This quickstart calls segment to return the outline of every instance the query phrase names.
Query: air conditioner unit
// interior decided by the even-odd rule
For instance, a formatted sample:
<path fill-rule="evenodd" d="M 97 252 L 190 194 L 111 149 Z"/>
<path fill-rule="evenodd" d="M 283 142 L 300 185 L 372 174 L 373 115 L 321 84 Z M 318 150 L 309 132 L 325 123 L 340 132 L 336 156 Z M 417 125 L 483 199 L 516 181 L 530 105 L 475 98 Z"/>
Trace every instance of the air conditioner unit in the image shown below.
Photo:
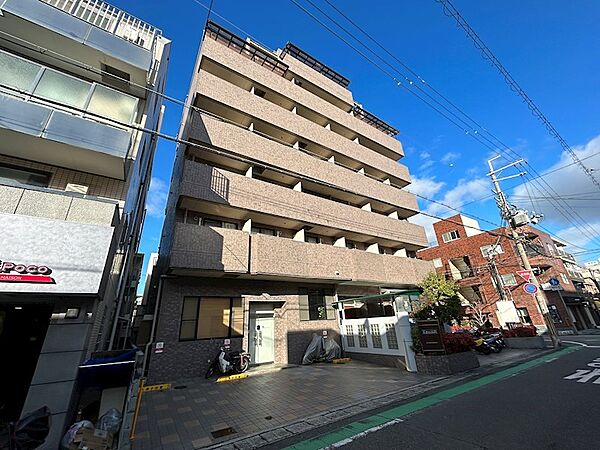
<path fill-rule="evenodd" d="M 70 183 L 68 183 L 65 189 L 66 192 L 74 192 L 79 193 L 83 195 L 87 195 L 88 190 L 90 186 L 81 185 Z"/>

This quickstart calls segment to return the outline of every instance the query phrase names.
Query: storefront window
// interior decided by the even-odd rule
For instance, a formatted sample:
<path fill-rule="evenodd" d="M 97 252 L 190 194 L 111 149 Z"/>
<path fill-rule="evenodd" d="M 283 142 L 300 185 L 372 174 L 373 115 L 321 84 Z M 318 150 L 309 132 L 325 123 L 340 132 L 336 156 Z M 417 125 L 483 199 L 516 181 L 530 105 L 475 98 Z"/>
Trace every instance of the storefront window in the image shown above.
<path fill-rule="evenodd" d="M 211 297 L 185 297 L 183 303 L 180 331 L 180 340 L 212 339 L 227 338 L 239 336 L 243 336 L 243 310 L 241 298 Z"/>

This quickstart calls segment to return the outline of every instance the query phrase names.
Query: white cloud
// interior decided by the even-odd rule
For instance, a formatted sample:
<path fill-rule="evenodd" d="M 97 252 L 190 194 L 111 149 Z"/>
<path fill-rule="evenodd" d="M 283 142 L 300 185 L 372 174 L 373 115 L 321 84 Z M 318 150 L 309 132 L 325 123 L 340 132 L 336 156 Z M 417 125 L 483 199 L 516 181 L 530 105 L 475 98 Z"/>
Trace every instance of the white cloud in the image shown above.
<path fill-rule="evenodd" d="M 461 155 L 460 153 L 452 152 L 446 152 L 448 153 L 444 154 L 440 160 L 441 163 L 446 165 L 452 163 L 458 159 Z"/>
<path fill-rule="evenodd" d="M 168 186 L 166 182 L 157 177 L 152 177 L 151 180 L 147 197 L 146 206 L 146 210 L 148 215 L 153 217 L 162 218 L 164 214 L 168 191 Z"/>
<path fill-rule="evenodd" d="M 429 159 L 431 156 L 430 152 L 422 151 L 419 156 L 422 159 Z"/>
<path fill-rule="evenodd" d="M 446 184 L 443 182 L 439 182 L 432 178 L 420 177 L 413 176 L 410 184 L 407 189 L 409 192 L 427 197 L 431 197 L 437 194 L 442 188 Z"/>
<path fill-rule="evenodd" d="M 540 171 L 543 175 L 543 183 L 531 181 L 517 187 L 509 199 L 515 205 L 530 210 L 534 209 L 538 213 L 543 213 L 545 222 L 563 230 L 556 233 L 562 238 L 579 246 L 590 244 L 594 237 L 600 237 L 600 192 L 591 180 L 575 162 L 566 151 L 561 153 L 560 157 L 557 162 L 544 171 Z M 587 168 L 594 169 L 595 178 L 600 182 L 600 136 L 597 136 L 584 145 L 573 147 L 574 152 Z M 557 195 L 565 198 L 559 203 L 563 206 L 556 207 Z M 533 206 L 528 194 L 534 197 L 546 197 L 533 199 Z M 588 223 L 588 226 L 580 226 L 581 221 Z M 548 188 L 547 184 L 551 186 L 553 192 Z"/>
<path fill-rule="evenodd" d="M 468 202 L 484 197 L 490 188 L 490 183 L 488 179 L 484 178 L 477 178 L 472 180 L 460 179 L 454 187 L 444 192 L 442 197 L 435 199 L 438 203 L 423 201 L 420 203 L 425 206 L 422 210 L 424 213 L 439 217 L 448 217 L 459 213 L 451 208 L 459 209 L 463 205 Z M 435 244 L 436 240 L 432 224 L 440 219 L 427 216 L 422 214 L 418 214 L 408 220 L 412 223 L 418 224 L 424 226 L 429 244 Z M 422 184 L 421 189 L 431 189 L 435 188 L 435 181 L 431 179 L 427 179 L 421 180 L 417 178 Z M 438 188 L 436 193 L 441 193 L 444 183 L 440 183 L 443 185 Z M 408 188 L 412 191 L 412 185 Z"/>

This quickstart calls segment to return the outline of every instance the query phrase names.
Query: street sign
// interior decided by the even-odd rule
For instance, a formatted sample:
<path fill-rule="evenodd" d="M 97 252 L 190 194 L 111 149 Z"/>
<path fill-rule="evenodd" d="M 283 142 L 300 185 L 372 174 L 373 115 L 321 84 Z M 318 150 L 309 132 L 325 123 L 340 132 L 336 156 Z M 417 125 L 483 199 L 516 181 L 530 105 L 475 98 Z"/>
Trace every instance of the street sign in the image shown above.
<path fill-rule="evenodd" d="M 550 281 L 548 281 L 551 286 L 559 286 L 560 284 L 559 280 L 557 278 L 553 277 L 548 280 Z"/>
<path fill-rule="evenodd" d="M 516 272 L 516 274 L 520 277 L 528 284 L 532 276 L 532 271 L 530 270 L 521 270 Z"/>
<path fill-rule="evenodd" d="M 527 294 L 534 295 L 538 292 L 538 288 L 535 284 L 531 283 L 527 283 L 523 285 L 523 289 Z"/>

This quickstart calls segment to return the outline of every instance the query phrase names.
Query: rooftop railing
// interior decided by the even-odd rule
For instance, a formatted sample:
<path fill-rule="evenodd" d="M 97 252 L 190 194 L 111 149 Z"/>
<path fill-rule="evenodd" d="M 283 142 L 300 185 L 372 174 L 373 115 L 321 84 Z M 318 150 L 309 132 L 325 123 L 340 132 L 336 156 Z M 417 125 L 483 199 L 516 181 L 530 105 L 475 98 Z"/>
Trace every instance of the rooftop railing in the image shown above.
<path fill-rule="evenodd" d="M 343 87 L 347 88 L 351 81 L 319 61 L 293 44 L 288 42 L 280 55 L 283 58 L 285 54 L 289 54 L 296 59 Z"/>
<path fill-rule="evenodd" d="M 282 76 L 287 72 L 288 66 L 284 63 L 275 55 L 253 44 L 246 41 L 212 21 L 208 21 L 206 28 L 206 36 L 220 43 L 264 67 Z"/>
<path fill-rule="evenodd" d="M 148 50 L 152 50 L 154 44 L 155 38 L 162 35 L 161 31 L 153 26 L 105 2 L 98 0 L 39 0 L 84 21 Z"/>
<path fill-rule="evenodd" d="M 354 103 L 353 110 L 353 115 L 357 118 L 390 136 L 395 136 L 400 133 L 398 130 L 364 109 L 358 105 Z"/>

